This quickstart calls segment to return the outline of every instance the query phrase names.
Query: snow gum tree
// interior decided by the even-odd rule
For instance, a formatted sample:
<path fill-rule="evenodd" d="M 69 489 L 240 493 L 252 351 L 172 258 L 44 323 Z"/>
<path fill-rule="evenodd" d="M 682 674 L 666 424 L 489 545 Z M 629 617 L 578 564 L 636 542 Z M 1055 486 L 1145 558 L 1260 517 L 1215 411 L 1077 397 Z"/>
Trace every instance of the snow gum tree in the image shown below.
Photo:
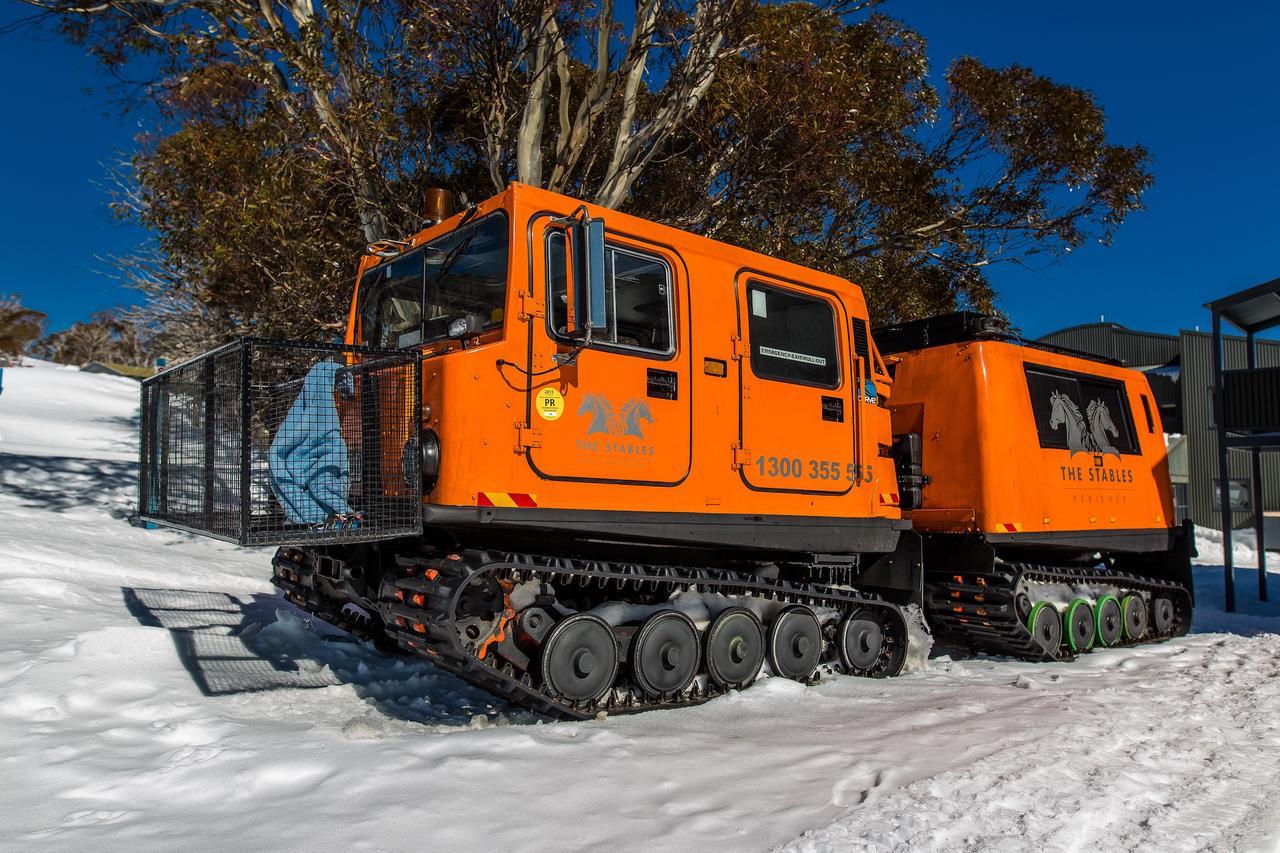
<path fill-rule="evenodd" d="M 38 357 L 63 364 L 78 365 L 93 361 L 142 367 L 147 366 L 149 360 L 144 341 L 144 332 L 118 309 L 95 311 L 88 320 L 75 323 L 65 330 L 47 335 L 31 345 L 30 351 Z"/>
<path fill-rule="evenodd" d="M 40 337 L 43 331 L 46 314 L 23 306 L 19 294 L 0 294 L 0 367 L 5 365 L 16 359 L 26 351 L 31 342 Z"/>
<path fill-rule="evenodd" d="M 232 333 L 329 336 L 341 326 L 355 259 L 365 243 L 418 229 L 423 189 L 444 184 L 474 202 L 518 179 L 848 276 L 865 287 L 878 320 L 904 319 L 959 307 L 989 308 L 994 297 L 985 272 L 992 263 L 1053 259 L 1093 238 L 1105 242 L 1140 203 L 1152 179 L 1147 151 L 1109 138 L 1104 112 L 1091 94 L 1017 66 L 999 69 L 965 57 L 947 69 L 941 90 L 930 83 L 924 39 L 868 2 L 774 3 L 758 0 L 457 0 L 27 0 L 48 23 L 129 82 L 126 101 L 152 122 L 120 175 L 116 211 L 150 228 L 153 242 L 121 262 L 126 277 L 147 292 L 146 321 L 174 353 L 189 352 Z"/>

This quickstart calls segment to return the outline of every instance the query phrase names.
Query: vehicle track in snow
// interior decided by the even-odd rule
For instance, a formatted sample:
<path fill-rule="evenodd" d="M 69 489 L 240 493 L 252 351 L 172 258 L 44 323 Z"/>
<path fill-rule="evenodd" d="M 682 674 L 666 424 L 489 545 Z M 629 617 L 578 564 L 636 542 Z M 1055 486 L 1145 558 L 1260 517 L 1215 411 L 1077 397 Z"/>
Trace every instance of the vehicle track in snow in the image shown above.
<path fill-rule="evenodd" d="M 1030 696 L 1017 714 L 1033 737 L 1015 736 L 981 759 L 910 783 L 861 804 L 836 821 L 779 848 L 786 851 L 945 849 L 1135 850 L 1274 849 L 1280 837 L 1280 805 L 1274 793 L 1280 780 L 1280 737 L 1275 684 L 1280 675 L 1280 637 L 1271 634 L 1249 639 L 1207 634 L 1129 654 L 1099 653 L 1078 662 L 1072 674 L 1045 667 L 1023 675 Z M 1052 722 L 1036 732 L 1036 716 Z M 1087 687 L 1091 678 L 1106 686 Z"/>

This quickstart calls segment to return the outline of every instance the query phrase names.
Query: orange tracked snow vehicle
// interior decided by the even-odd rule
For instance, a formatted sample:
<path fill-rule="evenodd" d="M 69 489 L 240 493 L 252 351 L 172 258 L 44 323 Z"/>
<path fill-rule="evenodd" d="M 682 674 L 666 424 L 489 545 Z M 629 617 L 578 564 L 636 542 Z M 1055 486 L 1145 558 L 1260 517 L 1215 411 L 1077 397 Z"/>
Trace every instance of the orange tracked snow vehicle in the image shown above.
<path fill-rule="evenodd" d="M 870 333 L 862 292 L 845 280 L 515 183 L 505 192 L 402 241 L 375 244 L 361 263 L 344 344 L 327 345 L 245 339 L 176 367 L 144 383 L 139 504 L 143 518 L 242 543 L 278 545 L 273 582 L 298 606 L 387 647 L 416 653 L 511 701 L 565 718 L 695 703 L 752 682 L 766 665 L 773 675 L 808 681 L 830 671 L 881 678 L 901 671 L 907 650 L 906 604 L 927 603 L 933 623 L 975 647 L 1041 658 L 1175 634 L 1190 622 L 1185 535 L 1172 525 L 1160 432 L 1141 375 L 1011 343 L 1007 335 L 962 333 L 962 343 L 901 347 L 887 365 Z M 1093 394 L 1111 414 L 1105 449 L 1073 419 L 1064 445 L 1042 429 L 1038 372 L 1094 424 Z M 1067 469 L 1106 479 L 1077 497 Z M 957 320 L 887 331 L 896 342 Z M 1131 412 L 1148 412 L 1143 434 Z"/>

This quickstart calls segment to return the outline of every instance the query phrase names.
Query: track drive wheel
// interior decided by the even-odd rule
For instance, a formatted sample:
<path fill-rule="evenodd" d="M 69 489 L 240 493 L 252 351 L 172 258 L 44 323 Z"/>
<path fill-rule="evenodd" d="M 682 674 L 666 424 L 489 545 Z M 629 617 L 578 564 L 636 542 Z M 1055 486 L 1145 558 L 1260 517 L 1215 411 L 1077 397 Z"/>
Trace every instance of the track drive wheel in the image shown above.
<path fill-rule="evenodd" d="M 1138 594 L 1125 595 L 1121 602 L 1121 608 L 1123 616 L 1123 624 L 1125 636 L 1129 639 L 1135 641 L 1143 639 L 1147 633 L 1148 621 L 1148 610 L 1144 599 Z"/>
<path fill-rule="evenodd" d="M 1095 603 L 1096 634 L 1099 644 L 1105 646 L 1113 646 L 1120 641 L 1124 629 L 1122 609 L 1119 602 L 1114 595 L 1104 595 Z"/>
<path fill-rule="evenodd" d="M 697 631 L 691 619 L 681 612 L 669 609 L 656 612 L 643 623 L 635 635 L 631 651 L 631 669 L 634 682 L 650 697 L 668 696 L 683 693 L 693 681 L 697 673 L 700 655 Z"/>
<path fill-rule="evenodd" d="M 862 608 L 846 617 L 840 625 L 837 637 L 840 656 L 846 669 L 855 674 L 866 674 L 876 665 L 884 649 L 884 637 L 880 622 L 871 611 Z"/>
<path fill-rule="evenodd" d="M 1063 625 L 1068 645 L 1073 652 L 1082 652 L 1090 650 L 1093 646 L 1097 636 L 1094 610 L 1087 600 L 1078 597 L 1068 605 L 1063 617 Z"/>
<path fill-rule="evenodd" d="M 1056 656 L 1062 643 L 1062 622 L 1057 610 L 1051 602 L 1041 601 L 1034 605 L 1027 620 L 1027 627 L 1036 642 L 1047 655 Z"/>
<path fill-rule="evenodd" d="M 1172 601 L 1167 598 L 1157 598 L 1152 602 L 1151 613 L 1151 620 L 1156 634 L 1160 637 L 1169 636 L 1173 630 L 1175 618 L 1175 609 Z"/>
<path fill-rule="evenodd" d="M 614 684 L 619 666 L 619 650 L 612 628 L 599 617 L 585 613 L 577 613 L 560 622 L 551 630 L 542 648 L 541 672 L 544 684 L 552 694 L 576 702 L 598 699 Z"/>
<path fill-rule="evenodd" d="M 718 614 L 709 627 L 705 636 L 705 658 L 708 674 L 712 681 L 720 687 L 743 688 L 755 680 L 764 661 L 764 632 L 759 618 L 751 611 L 742 607 L 731 607 Z"/>
<path fill-rule="evenodd" d="M 785 608 L 774 617 L 769 629 L 767 645 L 769 663 L 774 674 L 797 681 L 806 681 L 817 667 L 823 648 L 821 624 L 811 608 L 803 605 L 792 605 Z"/>

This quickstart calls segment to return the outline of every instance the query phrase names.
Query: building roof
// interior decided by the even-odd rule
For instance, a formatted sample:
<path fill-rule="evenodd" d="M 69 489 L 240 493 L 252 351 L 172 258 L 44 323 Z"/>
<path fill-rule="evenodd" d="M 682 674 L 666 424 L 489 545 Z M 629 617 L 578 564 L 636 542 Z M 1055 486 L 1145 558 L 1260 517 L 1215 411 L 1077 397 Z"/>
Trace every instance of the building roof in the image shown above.
<path fill-rule="evenodd" d="M 1179 336 L 1133 330 L 1116 323 L 1098 322 L 1072 326 L 1041 336 L 1038 340 L 1045 343 L 1098 354 L 1117 360 L 1128 366 L 1152 367 L 1166 364 L 1178 357 L 1180 350 Z"/>
<path fill-rule="evenodd" d="M 1246 333 L 1255 333 L 1280 325 L 1280 277 L 1256 286 L 1210 302 L 1205 305 L 1210 311 L 1221 316 Z"/>
<path fill-rule="evenodd" d="M 80 370 L 97 373 L 106 373 L 138 379 L 148 378 L 154 374 L 154 369 L 147 367 L 139 367 L 115 363 L 96 361 L 90 361 L 81 366 Z"/>

